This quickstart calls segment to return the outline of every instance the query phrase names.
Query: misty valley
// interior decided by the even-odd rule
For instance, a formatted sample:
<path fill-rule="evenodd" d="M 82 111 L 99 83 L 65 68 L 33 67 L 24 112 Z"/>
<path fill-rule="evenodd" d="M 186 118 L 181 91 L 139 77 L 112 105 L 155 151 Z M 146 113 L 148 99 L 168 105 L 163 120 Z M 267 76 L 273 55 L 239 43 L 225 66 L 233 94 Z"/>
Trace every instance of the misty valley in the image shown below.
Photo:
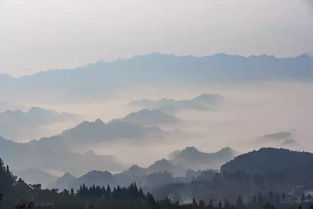
<path fill-rule="evenodd" d="M 157 54 L 152 54 L 113 63 L 98 63 L 82 68 L 65 71 L 48 71 L 22 78 L 5 78 L 1 85 L 8 90 L 0 95 L 10 101 L 0 101 L 0 145 L 1 167 L 0 176 L 1 208 L 118 208 L 197 208 L 201 209 L 288 208 L 312 208 L 313 174 L 313 161 L 310 124 L 311 118 L 310 108 L 313 103 L 311 79 L 313 75 L 305 66 L 302 74 L 298 73 L 298 65 L 304 62 L 313 68 L 313 58 L 305 56 L 283 60 L 271 57 L 262 57 L 240 58 L 227 55 L 217 55 L 205 58 L 176 57 Z M 69 72 L 74 79 L 82 79 L 82 75 L 122 72 L 124 68 L 140 72 L 140 77 L 128 77 L 129 89 L 110 89 L 104 92 L 114 92 L 117 97 L 107 97 L 101 94 L 91 98 L 79 93 L 76 103 L 68 105 L 67 100 L 51 103 L 51 96 L 47 102 L 33 100 L 29 103 L 17 94 L 48 94 L 45 89 L 50 76 L 56 82 L 65 84 L 58 86 L 67 97 L 73 95 L 68 88 L 80 90 L 81 81 L 77 81 L 69 87 L 63 74 Z M 228 67 L 225 63 L 239 62 L 250 67 L 255 66 L 252 70 L 260 73 L 259 64 L 263 62 L 279 74 L 282 80 L 272 81 L 265 72 L 262 81 L 256 81 L 254 77 L 246 77 L 249 81 L 230 76 L 234 81 L 210 81 L 215 75 L 216 70 L 211 70 L 212 65 Z M 164 82 L 164 87 L 169 85 L 161 73 L 163 68 L 169 66 L 177 68 L 171 75 L 182 79 L 193 65 L 208 70 L 206 75 L 195 75 L 191 78 L 184 77 L 185 86 L 180 85 L 182 81 L 171 78 L 172 92 L 167 92 L 155 82 L 151 85 L 139 80 L 147 80 L 151 75 L 156 76 L 155 81 Z M 99 89 L 94 95 L 103 91 L 104 86 L 91 82 L 96 78 L 86 77 L 89 87 Z M 27 87 L 24 93 L 17 85 L 17 79 L 20 85 L 31 80 L 31 84 L 39 90 L 35 92 Z M 281 94 L 284 88 L 289 88 L 289 93 Z M 303 118 L 303 123 L 296 122 L 297 117 Z M 105 85 L 117 85 L 100 80 Z M 303 102 L 296 100 L 300 93 Z M 107 71 L 112 66 L 119 69 Z M 152 75 L 144 69 L 155 71 Z M 291 116 L 295 121 L 286 122 Z M 198 79 L 197 86 L 191 84 Z M 60 91 L 54 88 L 48 91 Z M 10 91 L 18 93 L 9 95 Z M 142 90 L 136 91 L 139 86 Z"/>

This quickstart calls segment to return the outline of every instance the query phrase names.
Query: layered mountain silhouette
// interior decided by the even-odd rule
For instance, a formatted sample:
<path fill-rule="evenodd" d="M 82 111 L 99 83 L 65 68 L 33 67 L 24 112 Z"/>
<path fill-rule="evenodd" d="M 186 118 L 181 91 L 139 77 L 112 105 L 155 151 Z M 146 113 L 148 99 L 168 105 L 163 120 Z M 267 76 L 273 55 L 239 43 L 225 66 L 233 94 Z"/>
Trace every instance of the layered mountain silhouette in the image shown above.
<path fill-rule="evenodd" d="M 64 131 L 60 134 L 55 136 L 43 138 L 39 140 L 30 142 L 35 145 L 48 147 L 62 148 L 66 148 L 72 150 L 78 149 L 84 146 L 90 146 L 96 144 L 108 142 L 112 142 L 123 139 L 127 140 L 131 140 L 133 142 L 138 142 L 142 140 L 153 138 L 158 138 L 160 139 L 168 135 L 172 134 L 172 132 L 167 132 L 160 129 L 156 127 L 146 127 L 142 126 L 132 123 L 120 121 L 116 121 L 105 123 L 102 120 L 98 119 L 91 122 L 86 121 L 81 123 L 75 127 Z"/>
<path fill-rule="evenodd" d="M 279 58 L 271 56 L 252 56 L 246 57 L 234 55 L 220 54 L 202 57 L 186 56 L 181 57 L 156 53 L 138 56 L 129 59 L 108 62 L 102 61 L 79 68 L 64 70 L 52 70 L 31 75 L 16 78 L 5 75 L 0 75 L 0 87 L 3 91 L 0 92 L 0 97 L 7 100 L 18 97 L 21 100 L 26 100 L 31 96 L 38 96 L 33 100 L 55 101 L 56 98 L 65 102 L 69 101 L 96 100 L 116 91 L 117 89 L 139 84 L 143 86 L 152 85 L 163 85 L 188 84 L 192 85 L 196 83 L 202 84 L 213 83 L 230 83 L 264 81 L 312 81 L 313 75 L 313 58 L 308 55 L 302 55 L 297 57 L 285 58 Z M 42 96 L 47 94 L 52 96 L 48 98 Z"/>
<path fill-rule="evenodd" d="M 12 168 L 14 170 L 23 170 L 27 169 L 32 168 L 39 170 L 53 170 L 61 172 L 70 172 L 74 174 L 81 174 L 91 170 L 98 169 L 117 171 L 121 170 L 125 167 L 120 163 L 112 156 L 108 155 L 98 155 L 90 151 L 83 154 L 73 152 L 61 147 L 62 146 L 57 147 L 49 146 L 49 144 L 42 144 L 33 142 L 25 143 L 20 143 L 14 142 L 0 137 L 0 149 L 1 157 L 7 162 L 13 165 Z"/>
<path fill-rule="evenodd" d="M 191 170 L 200 170 L 215 169 L 219 169 L 221 165 L 231 160 L 236 156 L 236 152 L 230 148 L 224 148 L 217 152 L 213 153 L 209 153 L 201 152 L 194 147 L 186 147 L 185 149 L 178 151 L 173 152 L 170 156 L 168 160 L 166 159 L 162 159 L 155 162 L 146 168 L 135 165 L 131 166 L 128 170 L 124 171 L 123 174 L 134 176 L 141 176 L 148 175 L 153 173 L 162 172 L 168 172 L 175 176 L 186 176 L 186 171 Z"/>
<path fill-rule="evenodd" d="M 146 168 L 140 167 L 138 165 L 134 165 L 132 166 L 127 170 L 122 173 L 127 175 L 134 176 L 142 176 L 149 175 L 153 173 L 166 172 L 168 172 L 175 176 L 181 176 L 185 175 L 185 168 L 177 166 L 176 166 L 170 162 L 171 161 L 164 159 L 162 159 L 155 162 Z"/>
<path fill-rule="evenodd" d="M 18 178 L 22 178 L 25 181 L 30 184 L 40 184 L 45 188 L 49 186 L 50 184 L 55 183 L 55 182 L 57 179 L 57 177 L 41 170 L 30 168 L 28 169 L 19 171 L 15 171 L 13 172 Z"/>
<path fill-rule="evenodd" d="M 104 156 L 98 155 L 92 152 L 85 152 L 89 150 L 89 146 L 110 142 L 111 143 L 117 140 L 130 140 L 134 143 L 138 143 L 142 140 L 155 139 L 161 139 L 165 137 L 171 136 L 172 132 L 167 132 L 155 127 L 145 127 L 131 123 L 119 121 L 105 123 L 99 119 L 90 123 L 86 121 L 73 128 L 67 130 L 58 135 L 42 138 L 38 140 L 34 140 L 27 143 L 17 143 L 0 137 L 0 152 L 2 157 L 9 163 L 16 166 L 13 170 L 22 170 L 30 168 L 34 168 L 44 170 L 57 170 L 63 172 L 67 171 L 76 174 L 80 174 L 95 169 L 107 169 L 113 171 L 119 171 L 124 167 L 111 156 Z M 78 154 L 83 151 L 86 154 Z"/>
<path fill-rule="evenodd" d="M 214 153 L 209 153 L 201 152 L 197 149 L 194 147 L 186 147 L 186 148 L 180 151 L 176 151 L 171 154 L 170 157 L 170 161 L 175 165 L 180 167 L 192 169 L 196 170 L 215 169 L 219 169 L 221 165 L 233 159 L 237 154 L 237 152 L 232 149 L 228 147 L 222 149 Z"/>
<path fill-rule="evenodd" d="M 81 120 L 82 117 L 74 114 L 66 113 L 59 113 L 52 110 L 49 110 L 37 107 L 33 107 L 24 112 L 20 110 L 8 110 L 4 112 L 0 113 L 0 136 L 7 138 L 13 139 L 17 141 L 25 140 L 30 140 L 41 135 L 44 128 L 51 125 L 52 126 L 57 123 L 63 123 L 61 124 L 67 123 L 74 124 Z"/>
<path fill-rule="evenodd" d="M 58 178 L 57 179 L 56 181 L 49 185 L 50 187 L 57 188 L 62 190 L 64 189 L 73 188 L 72 186 L 72 182 L 73 182 L 78 178 L 74 176 L 69 173 L 65 173 L 65 174 Z"/>
<path fill-rule="evenodd" d="M 233 160 L 225 164 L 221 168 L 221 172 L 226 173 L 232 173 L 240 171 L 248 174 L 257 175 L 280 175 L 283 173 L 291 178 L 298 179 L 298 182 L 310 180 L 313 174 L 313 154 L 308 152 L 303 152 L 291 151 L 286 149 L 268 148 L 262 148 L 257 151 L 253 151 L 239 156 Z"/>
<path fill-rule="evenodd" d="M 151 110 L 145 109 L 135 112 L 133 112 L 120 119 L 114 120 L 114 123 L 118 121 L 131 123 L 143 126 L 156 126 L 170 124 L 176 124 L 182 122 L 182 121 L 174 116 L 165 113 L 159 110 Z"/>
<path fill-rule="evenodd" d="M 134 165 L 122 172 L 114 174 L 107 171 L 98 171 L 100 170 L 91 171 L 80 177 L 75 177 L 67 173 L 61 177 L 53 184 L 49 187 L 63 189 L 77 188 L 83 184 L 92 186 L 93 185 L 105 186 L 109 184 L 111 186 L 122 185 L 128 185 L 133 182 L 135 182 L 142 187 L 149 190 L 155 189 L 172 183 L 189 181 L 196 177 L 200 179 L 210 179 L 218 172 L 211 169 L 217 167 L 217 161 L 220 165 L 234 158 L 235 152 L 230 148 L 225 148 L 215 153 L 206 153 L 198 151 L 195 147 L 188 147 L 181 151 L 177 151 L 173 154 L 174 158 L 169 160 L 163 159 L 156 161 L 147 167 L 141 167 L 137 165 Z M 192 165 L 199 160 L 202 166 Z M 178 158 L 183 161 L 177 161 Z"/>
<path fill-rule="evenodd" d="M 268 194 L 269 191 L 284 192 L 288 191 L 291 195 L 301 188 L 310 191 L 313 187 L 312 181 L 313 167 L 313 153 L 291 151 L 286 149 L 270 148 L 261 148 L 261 149 L 237 156 L 234 160 L 226 163 L 221 167 L 221 172 L 217 174 L 211 172 L 205 171 L 198 175 L 194 181 L 174 183 L 166 185 L 152 192 L 157 198 L 171 197 L 176 200 L 182 199 L 206 197 L 221 199 L 226 196 L 235 200 L 239 194 L 246 197 L 256 194 Z"/>
<path fill-rule="evenodd" d="M 215 107 L 222 102 L 224 98 L 222 96 L 215 94 L 201 94 L 201 95 L 191 99 L 180 100 L 170 99 L 164 98 L 159 100 L 155 100 L 145 99 L 131 102 L 130 105 L 142 108 L 154 109 L 158 109 L 168 113 L 175 112 L 180 111 L 178 110 L 190 109 L 204 111 L 209 110 Z"/>
<path fill-rule="evenodd" d="M 96 186 L 106 187 L 108 186 L 112 187 L 121 186 L 126 186 L 134 182 L 139 186 L 148 191 L 150 191 L 156 188 L 160 188 L 162 186 L 173 183 L 176 181 L 169 172 L 164 171 L 162 172 L 157 172 L 149 174 L 142 176 L 135 176 L 127 175 L 123 173 L 115 174 L 110 173 L 112 172 L 105 171 L 93 170 L 79 177 L 75 177 L 67 173 L 57 179 L 57 181 L 49 186 L 51 188 L 57 188 L 61 190 L 66 189 L 72 189 L 70 188 L 78 189 L 82 185 L 91 186 L 95 185 Z"/>

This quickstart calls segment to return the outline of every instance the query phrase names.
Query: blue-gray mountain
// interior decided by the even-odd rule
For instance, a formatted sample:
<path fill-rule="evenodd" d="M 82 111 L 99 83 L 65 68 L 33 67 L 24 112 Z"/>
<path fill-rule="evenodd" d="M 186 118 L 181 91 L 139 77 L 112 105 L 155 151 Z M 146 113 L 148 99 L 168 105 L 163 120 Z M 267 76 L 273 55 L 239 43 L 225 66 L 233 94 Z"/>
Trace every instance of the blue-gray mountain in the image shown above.
<path fill-rule="evenodd" d="M 209 168 L 212 169 L 219 169 L 221 165 L 231 160 L 237 155 L 236 151 L 228 147 L 222 149 L 218 151 L 213 153 L 209 153 L 201 152 L 197 149 L 194 147 L 188 147 L 183 150 L 173 152 L 170 157 L 170 161 L 175 165 L 181 167 L 197 170 L 205 170 Z"/>
<path fill-rule="evenodd" d="M 313 58 L 307 55 L 289 58 L 279 58 L 271 56 L 255 56 L 245 57 L 233 55 L 218 54 L 212 56 L 200 57 L 186 56 L 180 57 L 153 53 L 147 55 L 137 56 L 130 59 L 111 62 L 105 62 L 101 61 L 96 63 L 74 69 L 66 70 L 51 70 L 46 72 L 42 72 L 32 75 L 15 78 L 5 75 L 0 75 L 0 97 L 7 100 L 17 97 L 21 100 L 26 100 L 31 96 L 38 95 L 37 100 L 54 101 L 62 98 L 64 102 L 69 100 L 73 101 L 77 100 L 81 101 L 94 100 L 110 95 L 117 89 L 136 85 L 136 87 L 154 85 L 160 85 L 193 84 L 198 83 L 202 84 L 223 82 L 224 83 L 266 81 L 312 81 L 313 77 Z M 49 95 L 49 98 L 45 97 L 40 97 L 40 95 Z"/>
<path fill-rule="evenodd" d="M 220 150 L 216 152 L 210 153 L 202 152 L 194 147 L 187 147 L 183 150 L 175 151 L 169 155 L 169 159 L 162 159 L 155 162 L 147 168 L 140 167 L 136 165 L 131 166 L 130 168 L 123 173 L 128 175 L 141 176 L 164 171 L 168 172 L 175 176 L 185 176 L 187 170 L 201 170 L 214 169 L 219 170 L 220 166 L 227 162 L 231 160 L 236 156 L 236 152 L 232 149 L 227 147 Z"/>
<path fill-rule="evenodd" d="M 57 123 L 66 124 L 64 123 L 75 124 L 81 121 L 82 117 L 74 114 L 66 113 L 59 113 L 54 111 L 41 108 L 37 107 L 33 107 L 24 112 L 18 109 L 16 110 L 9 110 L 0 113 L 0 136 L 16 140 L 16 141 L 29 140 L 33 139 L 39 136 L 44 128 L 49 125 L 53 125 Z"/>
<path fill-rule="evenodd" d="M 91 170 L 97 169 L 101 169 L 105 170 L 108 169 L 112 171 L 119 171 L 125 168 L 122 164 L 115 160 L 114 156 L 106 155 L 98 155 L 92 152 L 87 152 L 83 154 L 76 153 L 69 150 L 60 146 L 53 147 L 48 144 L 44 143 L 33 142 L 25 143 L 19 143 L 8 140 L 0 137 L 0 148 L 1 158 L 13 165 L 12 168 L 14 170 L 23 170 L 31 168 L 39 170 L 47 170 L 63 172 L 67 171 L 76 174 L 81 174 Z"/>
<path fill-rule="evenodd" d="M 48 187 L 50 184 L 54 183 L 57 179 L 57 177 L 47 172 L 42 171 L 37 169 L 30 168 L 28 169 L 17 171 L 13 171 L 13 174 L 17 176 L 18 178 L 22 178 L 23 180 L 29 184 L 36 184 L 40 183 L 44 188 Z"/>
<path fill-rule="evenodd" d="M 182 122 L 182 121 L 174 116 L 165 113 L 159 110 L 151 110 L 146 109 L 135 112 L 133 112 L 120 119 L 114 120 L 111 122 L 115 122 L 119 121 L 131 123 L 143 126 L 156 126 L 170 124 L 176 124 Z"/>
<path fill-rule="evenodd" d="M 124 167 L 111 156 L 105 156 L 97 155 L 91 151 L 84 154 L 80 154 L 78 153 L 89 151 L 88 146 L 96 145 L 100 143 L 110 142 L 114 142 L 115 140 L 124 139 L 130 140 L 134 143 L 148 138 L 161 139 L 167 136 L 171 136 L 172 132 L 167 132 L 155 127 L 145 127 L 130 123 L 118 121 L 105 124 L 102 120 L 97 120 L 93 122 L 88 122 L 86 121 L 73 128 L 66 130 L 58 135 L 43 138 L 26 143 L 18 143 L 0 137 L 0 149 L 1 157 L 7 162 L 15 166 L 13 170 L 22 170 L 30 168 L 34 168 L 44 170 L 55 170 L 63 172 L 70 172 L 74 174 L 80 174 L 95 169 L 107 169 L 113 171 L 119 171 Z"/>
<path fill-rule="evenodd" d="M 120 121 L 116 121 L 105 123 L 102 120 L 98 119 L 91 122 L 85 121 L 81 123 L 75 127 L 64 131 L 60 134 L 55 136 L 43 138 L 37 141 L 32 141 L 31 143 L 46 147 L 63 148 L 74 150 L 81 150 L 80 148 L 106 142 L 113 142 L 117 140 L 123 139 L 130 140 L 134 143 L 135 142 L 139 142 L 146 139 L 161 139 L 167 136 L 171 136 L 171 134 L 175 134 L 177 132 L 168 131 L 164 131 L 156 127 L 145 127 L 132 123 Z"/>
<path fill-rule="evenodd" d="M 75 177 L 67 173 L 61 177 L 53 184 L 49 187 L 63 189 L 77 188 L 83 184 L 91 186 L 96 185 L 103 186 L 110 185 L 111 187 L 119 185 L 121 186 L 128 185 L 133 182 L 135 182 L 143 188 L 150 191 L 166 185 L 177 183 L 184 183 L 190 181 L 195 178 L 199 179 L 211 179 L 218 172 L 212 169 L 225 163 L 234 158 L 236 152 L 230 148 L 224 148 L 221 150 L 214 153 L 209 153 L 201 152 L 193 147 L 187 147 L 186 149 L 179 151 L 175 151 L 171 156 L 174 158 L 169 160 L 163 159 L 156 161 L 147 167 L 141 167 L 137 165 L 133 165 L 128 169 L 121 173 L 113 174 L 107 171 L 101 171 L 97 170 L 91 171 L 80 177 Z"/>
<path fill-rule="evenodd" d="M 130 105 L 142 108 L 155 109 L 159 109 L 165 112 L 170 113 L 176 112 L 180 110 L 189 109 L 197 110 L 202 111 L 206 111 L 214 108 L 224 100 L 225 99 L 221 96 L 216 94 L 203 94 L 191 99 L 178 100 L 165 98 L 159 100 L 155 100 L 145 99 L 131 102 Z"/>
<path fill-rule="evenodd" d="M 261 148 L 260 150 L 254 151 L 244 154 L 238 156 L 233 160 L 224 164 L 221 168 L 221 172 L 212 177 L 212 174 L 207 178 L 201 176 L 191 182 L 183 183 L 176 183 L 167 185 L 154 191 L 154 195 L 159 198 L 170 197 L 176 200 L 190 199 L 190 197 L 209 200 L 209 198 L 218 199 L 222 199 L 226 196 L 234 201 L 238 198 L 238 193 L 243 198 L 251 198 L 252 195 L 259 194 L 269 194 L 270 191 L 280 193 L 284 192 L 293 198 L 297 198 L 295 191 L 312 191 L 313 187 L 312 179 L 313 171 L 313 153 L 291 151 L 286 149 L 266 148 Z"/>

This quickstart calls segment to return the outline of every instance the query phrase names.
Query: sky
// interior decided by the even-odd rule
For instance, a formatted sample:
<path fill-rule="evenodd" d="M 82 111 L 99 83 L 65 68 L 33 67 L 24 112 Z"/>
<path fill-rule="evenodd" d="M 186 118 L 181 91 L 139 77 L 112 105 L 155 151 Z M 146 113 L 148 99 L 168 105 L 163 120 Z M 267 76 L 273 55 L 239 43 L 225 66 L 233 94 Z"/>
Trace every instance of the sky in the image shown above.
<path fill-rule="evenodd" d="M 101 60 L 112 60 L 131 57 L 138 54 L 157 52 L 180 55 L 188 55 L 203 56 L 223 52 L 248 56 L 265 54 L 283 57 L 296 56 L 300 54 L 313 52 L 313 0 L 182 0 L 57 0 L 0 0 L 0 74 L 7 74 L 16 76 L 29 74 L 50 69 L 72 68 Z"/>

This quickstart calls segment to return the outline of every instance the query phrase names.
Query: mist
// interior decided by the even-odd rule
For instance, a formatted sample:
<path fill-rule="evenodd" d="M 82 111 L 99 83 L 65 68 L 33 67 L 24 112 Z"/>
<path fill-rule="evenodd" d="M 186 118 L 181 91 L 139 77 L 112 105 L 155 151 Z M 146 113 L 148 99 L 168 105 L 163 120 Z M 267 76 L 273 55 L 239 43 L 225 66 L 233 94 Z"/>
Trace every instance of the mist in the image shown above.
<path fill-rule="evenodd" d="M 168 98 L 179 99 L 190 99 L 204 93 L 217 94 L 224 98 L 223 102 L 212 109 L 205 111 L 191 110 L 185 109 L 172 114 L 184 122 L 178 124 L 160 125 L 161 130 L 170 131 L 179 130 L 179 132 L 164 138 L 146 138 L 142 140 L 136 140 L 122 139 L 100 144 L 85 146 L 80 152 L 92 150 L 101 155 L 113 155 L 120 161 L 127 165 L 136 164 L 146 166 L 159 159 L 166 158 L 175 150 L 179 150 L 189 146 L 195 146 L 206 152 L 213 152 L 225 147 L 230 147 L 241 153 L 264 146 L 287 147 L 282 143 L 273 140 L 266 142 L 259 138 L 267 134 L 282 132 L 291 132 L 296 144 L 291 149 L 311 151 L 313 147 L 311 142 L 312 134 L 310 125 L 313 121 L 311 111 L 313 103 L 312 84 L 304 82 L 262 82 L 258 83 L 201 86 L 196 87 L 186 86 L 176 86 L 148 87 L 134 90 L 130 88 L 116 92 L 117 97 L 91 104 L 51 105 L 47 107 L 63 112 L 69 111 L 86 117 L 90 122 L 99 118 L 106 122 L 123 117 L 129 113 L 139 111 L 139 107 L 130 106 L 129 102 L 145 98 L 154 99 Z"/>

